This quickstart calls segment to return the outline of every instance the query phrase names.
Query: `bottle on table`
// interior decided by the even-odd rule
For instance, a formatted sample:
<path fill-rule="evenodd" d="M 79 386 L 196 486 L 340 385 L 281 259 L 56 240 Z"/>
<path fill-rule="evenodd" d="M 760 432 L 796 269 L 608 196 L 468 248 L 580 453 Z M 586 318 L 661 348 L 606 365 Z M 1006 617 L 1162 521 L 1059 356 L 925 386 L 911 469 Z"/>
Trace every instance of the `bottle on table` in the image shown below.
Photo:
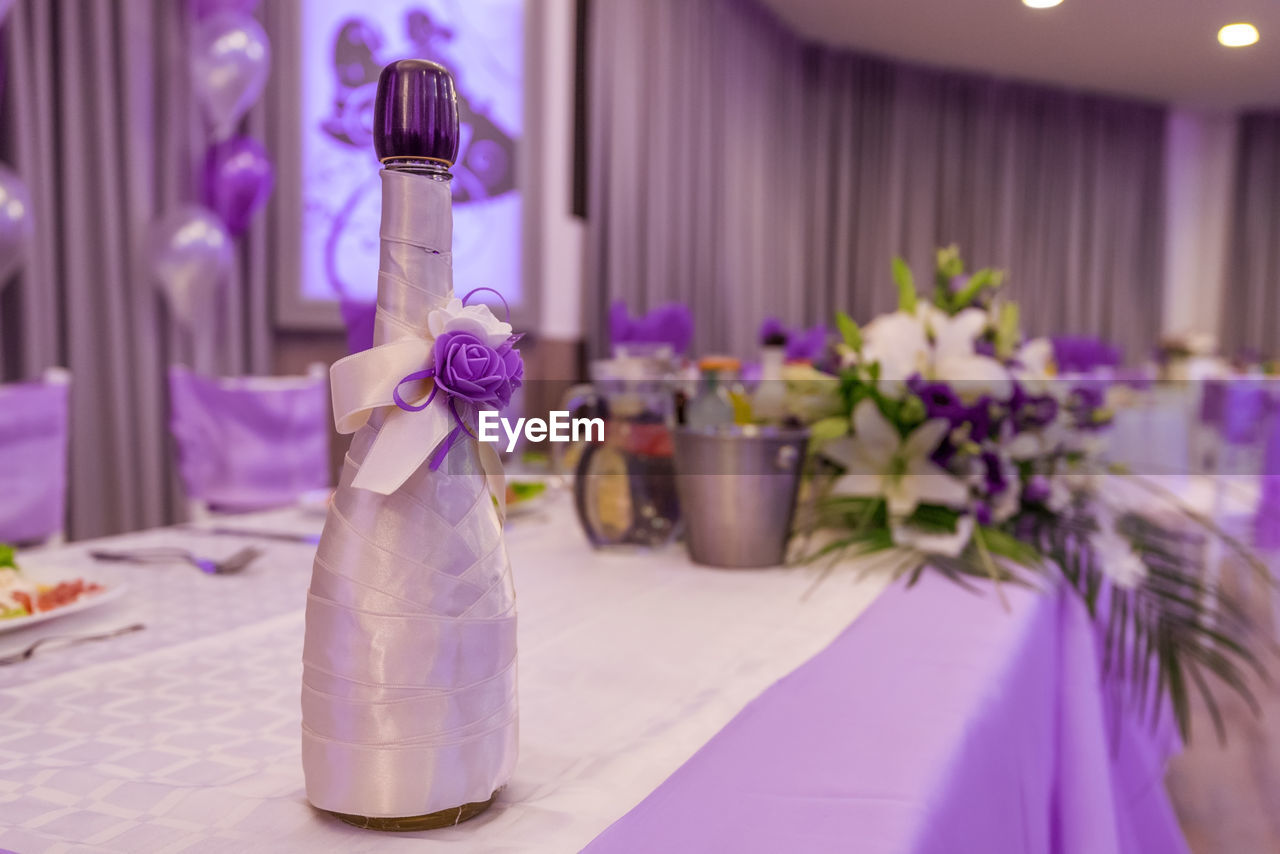
<path fill-rule="evenodd" d="M 751 398 L 753 421 L 760 423 L 774 424 L 782 422 L 786 415 L 786 395 L 783 371 L 786 359 L 787 337 L 781 333 L 771 333 L 763 339 L 761 354 L 761 378 Z"/>
<path fill-rule="evenodd" d="M 433 468 L 425 462 L 389 495 L 352 485 L 392 410 L 376 408 L 354 437 L 319 545 L 307 601 L 302 688 L 302 760 L 308 800 L 315 806 L 361 828 L 407 832 L 454 825 L 483 811 L 512 774 L 517 750 L 515 600 L 501 524 L 477 441 L 465 438 L 448 448 L 443 467 Z M 423 60 L 400 60 L 385 67 L 379 80 L 374 110 L 375 149 L 382 164 L 382 222 L 374 348 L 421 336 L 430 314 L 453 299 L 450 170 L 460 146 L 455 84 L 445 67 Z"/>
<path fill-rule="evenodd" d="M 735 423 L 735 407 L 730 395 L 731 385 L 741 367 L 737 359 L 724 356 L 709 356 L 700 360 L 698 364 L 700 375 L 697 394 L 685 405 L 685 423 L 688 427 L 698 429 L 712 428 Z"/>

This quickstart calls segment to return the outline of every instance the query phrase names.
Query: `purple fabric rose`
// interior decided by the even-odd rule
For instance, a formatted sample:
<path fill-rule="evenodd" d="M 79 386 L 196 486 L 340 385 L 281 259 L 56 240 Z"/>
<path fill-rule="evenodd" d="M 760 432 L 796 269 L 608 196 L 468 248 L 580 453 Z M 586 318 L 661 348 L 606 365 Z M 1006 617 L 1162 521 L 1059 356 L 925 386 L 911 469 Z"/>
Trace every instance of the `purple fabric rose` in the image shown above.
<path fill-rule="evenodd" d="M 517 383 L 523 379 L 523 366 L 518 353 L 512 349 L 505 354 L 491 347 L 471 332 L 458 330 L 441 334 L 434 343 L 435 380 L 438 387 L 451 396 L 485 407 L 499 408 L 508 405 L 513 390 L 512 373 L 517 372 Z"/>
<path fill-rule="evenodd" d="M 515 336 L 499 348 L 499 354 L 501 355 L 510 385 L 512 391 L 521 387 L 523 383 L 524 373 L 524 366 L 521 354 L 516 350 L 514 346 L 519 336 Z"/>

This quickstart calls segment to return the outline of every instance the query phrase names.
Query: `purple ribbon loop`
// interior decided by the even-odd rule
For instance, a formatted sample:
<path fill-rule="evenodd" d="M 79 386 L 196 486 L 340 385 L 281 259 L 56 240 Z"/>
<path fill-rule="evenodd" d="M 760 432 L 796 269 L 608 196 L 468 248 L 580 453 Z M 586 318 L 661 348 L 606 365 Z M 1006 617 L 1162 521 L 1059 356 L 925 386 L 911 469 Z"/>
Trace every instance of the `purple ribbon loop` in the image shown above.
<path fill-rule="evenodd" d="M 456 398 L 446 393 L 445 396 L 448 400 L 448 407 L 456 425 L 432 453 L 429 464 L 432 471 L 437 471 L 451 449 L 460 439 L 463 433 L 473 438 L 478 438 L 474 432 L 469 428 L 463 415 L 458 411 Z M 400 387 L 406 383 L 435 378 L 436 370 L 432 368 L 411 373 L 402 378 L 393 389 L 393 399 L 397 407 L 407 412 L 418 412 L 424 410 L 433 402 L 439 389 L 439 385 L 434 385 L 426 400 L 420 405 L 411 404 L 404 400 L 400 393 Z"/>
<path fill-rule="evenodd" d="M 494 294 L 502 304 L 506 313 L 506 322 L 510 323 L 510 318 L 511 312 L 508 304 L 504 297 L 495 289 L 488 287 L 479 287 L 470 291 L 463 297 L 461 301 L 464 306 L 468 305 L 471 298 L 476 294 L 482 292 L 488 292 Z"/>
<path fill-rule="evenodd" d="M 438 385 L 433 387 L 425 402 L 420 405 L 415 405 L 407 403 L 400 394 L 400 389 L 405 383 L 434 378 L 436 373 L 434 368 L 408 374 L 399 381 L 393 389 L 393 399 L 398 408 L 408 412 L 416 412 L 421 411 L 428 407 L 433 400 L 438 389 Z"/>

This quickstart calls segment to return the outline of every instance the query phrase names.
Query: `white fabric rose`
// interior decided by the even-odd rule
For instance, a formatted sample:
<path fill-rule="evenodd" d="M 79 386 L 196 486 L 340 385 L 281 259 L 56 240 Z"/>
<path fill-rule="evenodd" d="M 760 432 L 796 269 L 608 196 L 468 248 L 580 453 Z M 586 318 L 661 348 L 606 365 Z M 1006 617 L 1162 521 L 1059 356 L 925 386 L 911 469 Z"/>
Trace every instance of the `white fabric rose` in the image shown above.
<path fill-rule="evenodd" d="M 461 299 L 454 297 L 445 305 L 430 312 L 428 316 L 428 330 L 432 337 L 438 337 L 445 332 L 462 331 L 471 333 L 491 347 L 498 348 L 512 335 L 512 328 L 509 323 L 499 320 L 487 306 L 482 304 L 464 306 Z"/>

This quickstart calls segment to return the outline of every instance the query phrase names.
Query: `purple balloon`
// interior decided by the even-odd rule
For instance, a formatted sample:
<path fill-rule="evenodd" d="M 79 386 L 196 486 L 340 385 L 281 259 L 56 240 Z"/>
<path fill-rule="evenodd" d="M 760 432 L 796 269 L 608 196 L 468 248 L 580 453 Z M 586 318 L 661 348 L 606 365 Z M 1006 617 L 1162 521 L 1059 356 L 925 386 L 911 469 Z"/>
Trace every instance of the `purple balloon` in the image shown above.
<path fill-rule="evenodd" d="M 259 4 L 259 0 L 191 0 L 190 6 L 193 17 L 197 20 L 202 20 L 224 11 L 237 12 L 245 14 L 252 14 Z"/>
<path fill-rule="evenodd" d="M 234 258 L 232 240 L 221 220 L 211 211 L 198 205 L 186 205 L 164 216 L 155 226 L 151 252 L 151 270 L 167 299 L 171 312 L 189 328 L 197 318 L 207 317 L 212 310 L 217 292 L 229 279 Z"/>
<path fill-rule="evenodd" d="M 242 136 L 213 146 L 208 153 L 205 170 L 205 198 L 209 208 L 220 216 L 232 236 L 239 236 L 245 232 L 252 218 L 270 196 L 274 183 L 274 168 L 264 147 L 254 138 Z"/>
<path fill-rule="evenodd" d="M 24 260 L 33 236 L 33 222 L 30 195 L 25 184 L 17 174 L 7 167 L 0 165 L 0 290 L 4 287 L 21 265 Z"/>
<path fill-rule="evenodd" d="M 270 45 L 264 30 L 254 18 L 241 12 L 223 11 L 197 23 L 193 40 L 191 57 L 192 85 L 215 139 L 224 139 L 230 136 L 239 122 L 260 96 L 264 88 L 270 67 Z"/>

